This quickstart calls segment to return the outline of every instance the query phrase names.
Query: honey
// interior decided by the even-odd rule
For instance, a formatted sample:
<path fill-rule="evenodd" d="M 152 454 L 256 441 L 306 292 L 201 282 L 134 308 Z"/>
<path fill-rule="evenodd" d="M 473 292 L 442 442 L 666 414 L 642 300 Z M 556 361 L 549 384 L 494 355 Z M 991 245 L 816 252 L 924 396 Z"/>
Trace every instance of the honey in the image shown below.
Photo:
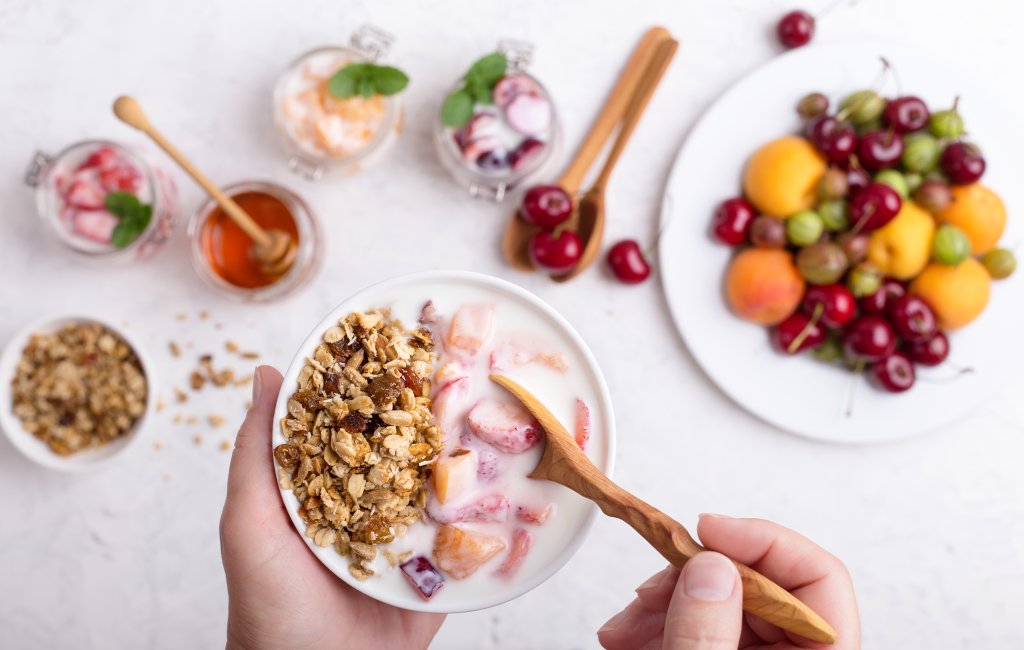
<path fill-rule="evenodd" d="M 284 276 L 272 276 L 264 273 L 254 255 L 252 239 L 220 209 L 216 206 L 202 224 L 200 234 L 201 251 L 209 268 L 218 276 L 230 284 L 243 289 L 256 289 L 268 286 L 280 280 Z M 262 191 L 246 191 L 232 196 L 235 202 L 265 230 L 277 229 L 288 234 L 299 244 L 299 229 L 294 216 L 288 206 L 275 196 Z"/>

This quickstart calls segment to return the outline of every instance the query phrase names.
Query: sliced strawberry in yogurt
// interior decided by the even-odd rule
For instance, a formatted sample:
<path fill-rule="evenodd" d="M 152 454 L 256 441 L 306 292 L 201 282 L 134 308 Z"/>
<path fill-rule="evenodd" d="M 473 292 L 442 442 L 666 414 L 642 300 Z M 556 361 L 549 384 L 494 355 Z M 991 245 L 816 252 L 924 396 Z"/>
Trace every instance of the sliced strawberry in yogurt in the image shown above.
<path fill-rule="evenodd" d="M 99 243 L 107 244 L 111 242 L 113 232 L 120 220 L 105 210 L 81 210 L 74 215 L 72 223 L 73 232 L 83 237 Z"/>
<path fill-rule="evenodd" d="M 465 416 L 470 385 L 469 378 L 461 377 L 450 382 L 439 391 L 432 404 L 432 409 L 436 423 L 440 428 L 443 436 L 449 440 L 454 440 L 458 439 L 463 420 Z"/>
<path fill-rule="evenodd" d="M 506 118 L 510 126 L 520 133 L 530 136 L 542 136 L 548 129 L 551 121 L 551 107 L 549 102 L 542 97 L 534 95 L 517 95 L 505 108 Z"/>
<path fill-rule="evenodd" d="M 471 354 L 475 354 L 489 339 L 493 329 L 495 308 L 493 304 L 484 303 L 462 305 L 455 313 L 450 324 L 447 343 L 450 348 Z"/>
<path fill-rule="evenodd" d="M 510 153 L 509 157 L 510 163 L 514 171 L 519 171 L 528 167 L 536 160 L 538 159 L 545 149 L 546 145 L 541 141 L 535 138 L 527 138 L 522 142 Z"/>
<path fill-rule="evenodd" d="M 104 169 L 99 174 L 99 182 L 102 188 L 107 192 L 121 191 L 136 192 L 139 186 L 140 176 L 138 172 L 132 167 L 128 165 L 120 165 Z"/>
<path fill-rule="evenodd" d="M 526 556 L 533 544 L 533 537 L 529 532 L 521 528 L 517 528 L 513 533 L 511 547 L 507 556 L 498 569 L 495 574 L 502 579 L 509 580 L 515 577 L 525 560 Z"/>
<path fill-rule="evenodd" d="M 427 513 L 433 520 L 443 524 L 470 523 L 499 523 L 507 521 L 511 503 L 506 495 L 491 494 L 480 498 L 473 502 L 460 506 L 445 506 L 433 500 L 429 501 L 427 507 Z"/>
<path fill-rule="evenodd" d="M 481 483 L 490 483 L 494 481 L 501 472 L 501 465 L 497 455 L 492 451 L 486 449 L 478 450 L 477 478 Z"/>
<path fill-rule="evenodd" d="M 65 196 L 65 202 L 69 205 L 82 210 L 101 210 L 104 206 L 106 193 L 96 181 L 85 177 L 80 177 L 73 180 Z"/>
<path fill-rule="evenodd" d="M 463 159 L 466 163 L 475 164 L 483 155 L 493 152 L 502 151 L 503 147 L 500 141 L 496 137 L 487 136 L 472 140 L 468 140 L 463 147 L 462 152 Z"/>
<path fill-rule="evenodd" d="M 482 112 L 474 115 L 463 128 L 466 142 L 470 142 L 477 139 L 487 136 L 494 136 L 498 133 L 499 127 L 498 116 L 491 112 Z"/>
<path fill-rule="evenodd" d="M 467 417 L 470 428 L 476 437 L 506 453 L 515 454 L 524 452 L 535 446 L 541 440 L 541 429 L 539 424 L 520 404 L 484 399 L 472 408 Z"/>
<path fill-rule="evenodd" d="M 507 107 L 517 96 L 524 95 L 532 95 L 539 96 L 541 92 L 539 87 L 535 81 L 527 75 L 519 74 L 511 74 L 503 77 L 496 83 L 493 92 L 493 99 L 496 105 L 500 107 Z"/>
<path fill-rule="evenodd" d="M 540 526 L 544 524 L 553 513 L 555 509 L 555 505 L 550 503 L 545 506 L 540 508 L 522 505 L 516 507 L 515 515 L 516 519 L 524 523 Z"/>
<path fill-rule="evenodd" d="M 579 447 L 584 451 L 591 434 L 591 428 L 592 424 L 590 410 L 586 403 L 581 399 L 576 399 L 575 439 Z"/>
<path fill-rule="evenodd" d="M 105 169 L 114 166 L 118 160 L 118 155 L 111 147 L 100 147 L 91 153 L 78 167 L 76 171 L 95 168 L 100 169 Z"/>

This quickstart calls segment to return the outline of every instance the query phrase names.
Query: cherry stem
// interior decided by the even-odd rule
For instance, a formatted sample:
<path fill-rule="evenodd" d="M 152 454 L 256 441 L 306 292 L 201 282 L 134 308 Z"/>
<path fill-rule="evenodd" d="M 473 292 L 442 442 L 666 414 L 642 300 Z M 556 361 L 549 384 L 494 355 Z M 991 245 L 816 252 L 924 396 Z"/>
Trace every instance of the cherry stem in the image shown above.
<path fill-rule="evenodd" d="M 858 0 L 835 0 L 813 16 L 814 20 L 816 21 L 825 16 L 832 11 L 842 5 L 848 3 L 852 6 L 857 4 Z"/>
<path fill-rule="evenodd" d="M 864 370 L 866 363 L 863 359 L 858 359 L 855 363 L 847 395 L 847 402 L 845 415 L 847 418 L 852 417 L 855 392 L 857 383 Z"/>
<path fill-rule="evenodd" d="M 795 353 L 805 341 L 810 334 L 812 329 L 816 326 L 818 321 L 823 313 L 824 309 L 824 303 L 818 302 L 815 307 L 810 320 L 801 331 L 794 339 L 787 348 L 788 353 Z"/>

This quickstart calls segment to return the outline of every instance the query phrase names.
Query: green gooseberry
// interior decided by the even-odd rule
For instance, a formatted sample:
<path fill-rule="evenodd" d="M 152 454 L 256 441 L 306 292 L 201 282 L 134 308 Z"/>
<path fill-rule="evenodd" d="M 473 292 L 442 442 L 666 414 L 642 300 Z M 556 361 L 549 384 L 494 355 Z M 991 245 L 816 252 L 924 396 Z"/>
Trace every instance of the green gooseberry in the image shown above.
<path fill-rule="evenodd" d="M 1002 248 L 998 248 L 990 251 L 983 256 L 981 260 L 982 263 L 994 279 L 1004 279 L 1012 275 L 1016 267 L 1016 262 L 1014 253 L 1008 249 Z"/>
<path fill-rule="evenodd" d="M 838 281 L 846 271 L 848 267 L 847 257 L 840 246 L 831 242 L 820 241 L 801 248 L 796 257 L 796 264 L 801 274 L 810 284 L 821 285 L 833 284 Z"/>
<path fill-rule="evenodd" d="M 932 257 L 937 263 L 948 265 L 957 265 L 971 255 L 971 243 L 965 232 L 956 226 L 949 224 L 944 224 L 937 229 L 934 236 L 932 250 Z"/>
<path fill-rule="evenodd" d="M 965 132 L 964 121 L 954 105 L 954 108 L 938 111 L 932 114 L 928 127 L 930 132 L 935 136 L 939 138 L 953 139 L 962 136 Z"/>
<path fill-rule="evenodd" d="M 849 228 L 850 224 L 847 204 L 845 200 L 839 199 L 834 199 L 821 202 L 817 207 L 817 211 L 825 226 L 830 231 L 835 232 L 845 230 Z"/>
<path fill-rule="evenodd" d="M 822 345 L 816 348 L 812 352 L 814 358 L 827 363 L 831 363 L 843 360 L 844 354 L 841 338 L 836 332 L 830 332 Z"/>
<path fill-rule="evenodd" d="M 924 177 L 918 173 L 911 172 L 903 175 L 909 191 L 912 194 L 921 186 L 924 181 Z"/>
<path fill-rule="evenodd" d="M 903 166 L 909 171 L 925 174 L 937 169 L 943 148 L 935 137 L 926 133 L 915 133 L 905 136 L 904 140 L 905 146 L 902 161 Z"/>
<path fill-rule="evenodd" d="M 886 100 L 874 91 L 869 89 L 853 92 L 840 102 L 840 113 L 845 112 L 849 120 L 856 125 L 866 124 L 880 118 L 886 106 Z"/>
<path fill-rule="evenodd" d="M 910 194 L 909 186 L 903 174 L 894 169 L 887 169 L 879 172 L 874 176 L 874 181 L 889 186 L 898 193 L 903 200 L 907 199 Z"/>
<path fill-rule="evenodd" d="M 880 269 L 869 262 L 861 262 L 850 271 L 847 280 L 848 286 L 855 296 L 859 298 L 872 294 L 880 288 L 883 279 L 883 275 Z"/>
<path fill-rule="evenodd" d="M 811 210 L 805 210 L 795 214 L 786 220 L 786 235 L 790 243 L 796 246 L 807 246 L 819 240 L 824 230 L 824 223 L 821 217 L 815 212 Z"/>

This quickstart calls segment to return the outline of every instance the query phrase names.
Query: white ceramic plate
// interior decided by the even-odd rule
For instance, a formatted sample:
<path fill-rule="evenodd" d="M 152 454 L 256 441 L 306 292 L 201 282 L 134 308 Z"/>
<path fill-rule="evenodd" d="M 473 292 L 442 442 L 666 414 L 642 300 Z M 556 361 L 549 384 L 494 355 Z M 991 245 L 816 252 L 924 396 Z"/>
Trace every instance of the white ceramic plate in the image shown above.
<path fill-rule="evenodd" d="M 948 381 L 957 371 L 948 365 L 919 371 L 917 384 L 908 392 L 896 395 L 883 392 L 862 379 L 855 384 L 852 415 L 846 416 L 846 400 L 852 377 L 841 368 L 823 365 L 806 355 L 787 358 L 771 349 L 766 328 L 742 321 L 730 313 L 722 292 L 722 278 L 733 250 L 710 239 L 709 223 L 719 202 L 741 192 L 741 174 L 747 158 L 762 143 L 799 130 L 801 123 L 795 112 L 796 102 L 809 91 L 825 92 L 834 103 L 848 92 L 870 86 L 879 74 L 881 55 L 895 66 L 905 93 L 921 96 L 933 109 L 947 108 L 957 95 L 972 140 L 981 145 L 989 165 L 982 182 L 1000 194 L 1009 209 L 1009 223 L 1001 243 L 1012 248 L 1020 242 L 1024 187 L 1019 181 L 1021 132 L 1003 109 L 972 86 L 967 73 L 956 73 L 956 67 L 900 46 L 872 43 L 842 43 L 795 50 L 779 57 L 746 77 L 720 97 L 692 130 L 678 156 L 666 187 L 662 216 L 664 231 L 659 244 L 662 282 L 678 330 L 701 367 L 724 392 L 753 414 L 787 431 L 830 442 L 871 443 L 894 440 L 934 430 L 972 412 L 998 386 L 1004 374 L 1023 358 L 1019 328 L 1024 312 L 1021 270 L 1009 279 L 994 283 L 989 307 L 976 321 L 951 336 L 951 362 L 975 371 Z M 888 97 L 899 94 L 891 77 L 881 92 Z"/>
<path fill-rule="evenodd" d="M 95 318 L 74 316 L 37 322 L 26 327 L 13 336 L 0 357 L 0 425 L 13 445 L 25 456 L 40 465 L 55 470 L 75 473 L 96 470 L 106 467 L 136 443 L 153 408 L 156 391 L 148 360 L 143 349 L 135 339 L 121 329 Z M 41 332 L 54 332 L 69 323 L 96 322 L 121 337 L 135 352 L 147 381 L 147 397 L 145 411 L 128 434 L 100 447 L 83 450 L 67 456 L 61 456 L 55 453 L 43 442 L 24 429 L 20 419 L 14 415 L 11 391 L 11 385 L 16 373 L 17 366 L 33 334 Z"/>
<path fill-rule="evenodd" d="M 439 301 L 444 294 L 454 294 L 466 302 L 494 299 L 507 303 L 523 308 L 528 317 L 547 324 L 557 334 L 571 366 L 575 363 L 586 386 L 580 386 L 581 396 L 588 396 L 594 429 L 593 443 L 588 449 L 588 456 L 610 477 L 613 466 L 615 450 L 615 429 L 610 396 L 603 377 L 590 350 L 569 323 L 549 306 L 531 293 L 506 281 L 482 274 L 454 271 L 431 271 L 404 276 L 377 284 L 351 297 L 335 308 L 315 327 L 303 343 L 284 376 L 283 388 L 277 403 L 274 422 L 279 423 L 287 414 L 287 401 L 297 385 L 297 378 L 307 356 L 311 356 L 322 339 L 323 332 L 353 310 L 366 311 L 380 307 L 393 307 L 395 316 L 407 324 L 415 323 L 421 304 L 432 298 Z M 406 583 L 399 570 L 386 571 L 363 582 L 356 581 L 348 571 L 348 560 L 331 547 L 319 548 L 304 533 L 306 525 L 297 513 L 299 503 L 291 490 L 280 492 L 290 517 L 311 551 L 336 575 L 354 588 L 380 601 L 409 610 L 452 613 L 477 610 L 497 605 L 523 595 L 556 573 L 574 554 L 584 541 L 597 510 L 591 503 L 582 525 L 568 538 L 568 542 L 550 563 L 519 579 L 508 582 L 496 581 L 486 593 L 461 591 L 448 584 L 429 601 L 425 601 Z M 274 447 L 286 441 L 276 423 L 272 434 Z M 558 525 L 557 517 L 545 526 Z M 552 409 L 564 421 L 567 416 Z"/>

